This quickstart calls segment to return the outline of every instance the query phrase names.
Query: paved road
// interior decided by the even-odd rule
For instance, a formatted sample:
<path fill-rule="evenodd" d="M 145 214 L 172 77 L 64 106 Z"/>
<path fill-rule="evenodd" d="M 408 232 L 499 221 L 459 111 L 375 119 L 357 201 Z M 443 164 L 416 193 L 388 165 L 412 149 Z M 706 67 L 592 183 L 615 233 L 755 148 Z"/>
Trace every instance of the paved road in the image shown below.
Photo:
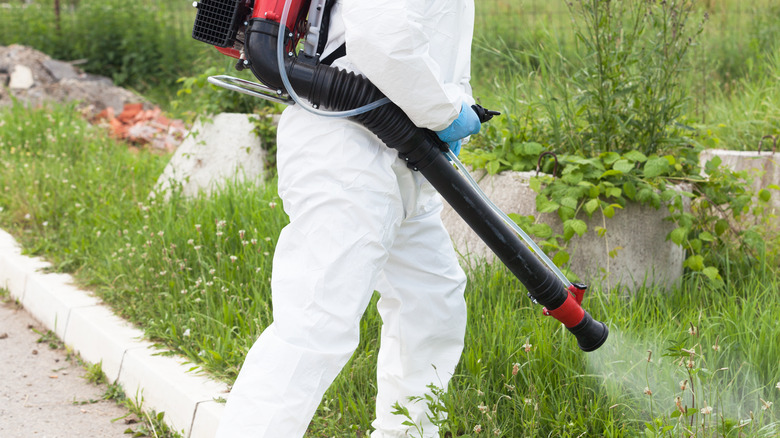
<path fill-rule="evenodd" d="M 37 342 L 47 331 L 24 310 L 0 298 L 0 438 L 78 438 L 85 437 L 108 438 L 126 438 L 124 431 L 130 427 L 123 418 L 129 413 L 113 401 L 106 401 L 101 398 L 106 390 L 105 384 L 99 386 L 89 383 L 84 377 L 87 370 L 68 358 L 65 348 L 51 349 L 48 342 Z"/>

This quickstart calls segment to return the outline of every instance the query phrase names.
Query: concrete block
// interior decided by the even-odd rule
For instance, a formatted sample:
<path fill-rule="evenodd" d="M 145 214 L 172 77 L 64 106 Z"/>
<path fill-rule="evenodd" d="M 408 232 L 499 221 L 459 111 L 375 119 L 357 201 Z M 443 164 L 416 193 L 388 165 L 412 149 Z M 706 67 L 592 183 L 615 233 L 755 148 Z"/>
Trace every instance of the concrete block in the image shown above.
<path fill-rule="evenodd" d="M 247 180 L 262 183 L 265 152 L 262 148 L 260 138 L 253 132 L 252 115 L 224 113 L 216 116 L 209 122 L 200 121 L 196 122 L 189 134 L 178 148 L 158 180 L 154 193 L 161 194 L 179 183 L 185 196 L 197 196 L 199 192 L 209 193 L 228 180 L 235 179 L 239 181 Z"/>
<path fill-rule="evenodd" d="M 21 249 L 12 236 L 4 230 L 0 230 L 0 249 L 4 253 L 8 253 L 21 254 Z"/>
<path fill-rule="evenodd" d="M 92 363 L 102 362 L 102 369 L 111 383 L 119 379 L 125 353 L 132 348 L 147 348 L 153 344 L 142 340 L 143 332 L 115 315 L 105 306 L 92 306 L 73 309 L 70 315 L 66 332 L 62 338 L 64 342 L 72 348 L 86 361 Z"/>
<path fill-rule="evenodd" d="M 618 211 L 614 217 L 606 220 L 606 233 L 602 238 L 594 231 L 597 226 L 603 226 L 601 214 L 596 212 L 590 219 L 584 213 L 580 218 L 588 224 L 588 231 L 583 237 L 575 236 L 569 244 L 570 262 L 569 268 L 588 284 L 599 282 L 610 288 L 619 283 L 632 289 L 646 283 L 670 288 L 681 276 L 683 271 L 684 250 L 666 239 L 666 235 L 675 227 L 663 218 L 669 213 L 663 209 L 658 210 L 637 204 L 630 204 L 626 209 Z M 503 172 L 497 175 L 488 175 L 481 170 L 472 173 L 483 191 L 503 212 L 524 215 L 534 215 L 541 222 L 549 225 L 560 233 L 562 229 L 562 223 L 556 214 L 539 214 L 536 210 L 536 193 L 529 187 L 529 179 L 536 174 L 532 172 Z M 445 203 L 442 219 L 452 238 L 457 251 L 472 264 L 474 260 L 494 261 L 495 257 L 489 249 L 455 212 Z M 610 252 L 617 252 L 617 257 L 610 257 Z"/>
<path fill-rule="evenodd" d="M 754 178 L 753 186 L 753 190 L 757 191 L 761 189 L 765 189 L 772 185 L 780 186 L 780 154 L 770 151 L 761 152 L 751 151 L 738 151 L 715 149 L 701 151 L 700 158 L 700 164 L 703 168 L 707 162 L 716 156 L 721 158 L 722 165 L 734 171 L 747 171 L 751 173 Z M 774 210 L 774 214 L 780 214 L 780 191 L 776 190 L 771 190 L 772 196 L 770 204 Z"/>
<path fill-rule="evenodd" d="M 224 410 L 224 403 L 216 401 L 209 401 L 198 403 L 195 416 L 189 438 L 212 438 L 216 435 L 216 431 Z"/>
<path fill-rule="evenodd" d="M 21 301 L 24 308 L 47 327 L 51 329 L 61 340 L 64 336 L 72 309 L 85 306 L 93 306 L 99 303 L 97 298 L 88 295 L 72 286 L 72 278 L 66 274 L 45 273 L 35 272 L 28 275 L 25 288 L 25 293 Z"/>
<path fill-rule="evenodd" d="M 18 64 L 13 67 L 10 76 L 9 88 L 13 90 L 25 90 L 33 87 L 35 83 L 34 77 L 31 69 L 24 65 Z"/>
<path fill-rule="evenodd" d="M 119 379 L 128 397 L 135 397 L 137 391 L 139 400 L 143 398 L 143 409 L 152 409 L 158 412 L 165 412 L 165 420 L 175 431 L 183 430 L 186 437 L 192 427 L 196 409 L 199 403 L 213 400 L 224 395 L 226 386 L 189 372 L 192 366 L 172 357 L 159 356 L 159 352 L 149 348 L 139 348 L 126 351 Z"/>
<path fill-rule="evenodd" d="M 11 236 L 4 232 L 3 242 L 7 249 L 0 250 L 0 287 L 6 288 L 14 298 L 21 300 L 24 298 L 28 276 L 38 271 L 51 266 L 50 263 L 46 262 L 39 258 L 23 256 L 19 248 Z"/>
<path fill-rule="evenodd" d="M 10 292 L 10 295 L 16 299 L 21 300 L 24 298 L 27 276 L 27 272 L 23 270 L 19 263 L 19 256 L 4 250 L 0 254 L 0 288 L 3 288 Z"/>

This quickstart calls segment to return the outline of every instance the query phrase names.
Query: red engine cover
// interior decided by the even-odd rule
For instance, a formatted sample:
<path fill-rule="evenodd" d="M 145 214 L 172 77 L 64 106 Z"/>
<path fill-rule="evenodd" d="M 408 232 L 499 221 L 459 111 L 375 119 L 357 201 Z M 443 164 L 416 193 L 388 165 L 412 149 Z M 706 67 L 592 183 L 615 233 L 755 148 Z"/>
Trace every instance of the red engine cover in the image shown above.
<path fill-rule="evenodd" d="M 284 0 L 255 0 L 252 16 L 254 18 L 264 18 L 279 23 L 281 19 L 285 2 Z M 302 18 L 303 20 L 308 12 L 310 0 L 291 0 L 290 8 L 285 26 L 291 30 L 295 29 Z"/>

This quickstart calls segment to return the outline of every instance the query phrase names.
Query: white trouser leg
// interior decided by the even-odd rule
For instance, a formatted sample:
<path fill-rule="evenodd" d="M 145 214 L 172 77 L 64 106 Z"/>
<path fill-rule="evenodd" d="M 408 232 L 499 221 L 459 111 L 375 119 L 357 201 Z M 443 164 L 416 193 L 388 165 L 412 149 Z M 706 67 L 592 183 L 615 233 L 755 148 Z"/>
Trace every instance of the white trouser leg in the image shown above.
<path fill-rule="evenodd" d="M 393 404 L 397 402 L 407 408 L 414 423 L 422 426 L 425 437 L 438 437 L 438 429 L 427 419 L 428 409 L 425 401 L 412 403 L 407 399 L 432 393 L 428 387 L 432 384 L 445 390 L 462 353 L 466 324 L 466 305 L 463 294 L 465 287 L 466 277 L 459 265 L 449 236 L 440 221 L 441 201 L 431 186 L 425 183 L 417 194 L 417 209 L 403 222 L 395 240 L 379 286 L 381 295 L 377 306 L 383 321 L 380 349 L 378 356 L 378 376 L 377 417 L 373 424 L 375 428 L 372 438 L 408 437 L 417 430 L 402 424 L 407 418 L 391 414 Z M 421 180 L 421 175 L 414 173 L 414 179 Z"/>
<path fill-rule="evenodd" d="M 393 165 L 399 161 L 396 155 L 363 129 L 345 120 L 324 120 L 294 107 L 286 111 L 279 128 L 279 190 L 291 222 L 282 232 L 276 248 L 272 281 L 274 322 L 261 336 L 250 351 L 229 397 L 217 436 L 221 438 L 295 438 L 303 435 L 324 393 L 358 345 L 360 319 L 372 295 L 380 271 L 388 256 L 388 250 L 402 219 L 404 210 Z"/>

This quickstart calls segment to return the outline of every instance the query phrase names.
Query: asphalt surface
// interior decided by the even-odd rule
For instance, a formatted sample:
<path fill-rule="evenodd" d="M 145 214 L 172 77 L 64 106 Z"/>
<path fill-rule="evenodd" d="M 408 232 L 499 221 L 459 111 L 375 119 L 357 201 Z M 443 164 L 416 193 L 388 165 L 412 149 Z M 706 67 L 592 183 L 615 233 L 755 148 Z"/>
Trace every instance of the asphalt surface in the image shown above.
<path fill-rule="evenodd" d="M 102 400 L 108 386 L 91 384 L 85 377 L 88 372 L 76 360 L 69 358 L 67 350 L 40 324 L 27 312 L 7 299 L 0 298 L 0 438 L 69 438 L 84 437 L 115 438 L 132 436 L 124 433 L 129 428 L 135 429 L 137 419 L 124 408 L 112 400 Z"/>

